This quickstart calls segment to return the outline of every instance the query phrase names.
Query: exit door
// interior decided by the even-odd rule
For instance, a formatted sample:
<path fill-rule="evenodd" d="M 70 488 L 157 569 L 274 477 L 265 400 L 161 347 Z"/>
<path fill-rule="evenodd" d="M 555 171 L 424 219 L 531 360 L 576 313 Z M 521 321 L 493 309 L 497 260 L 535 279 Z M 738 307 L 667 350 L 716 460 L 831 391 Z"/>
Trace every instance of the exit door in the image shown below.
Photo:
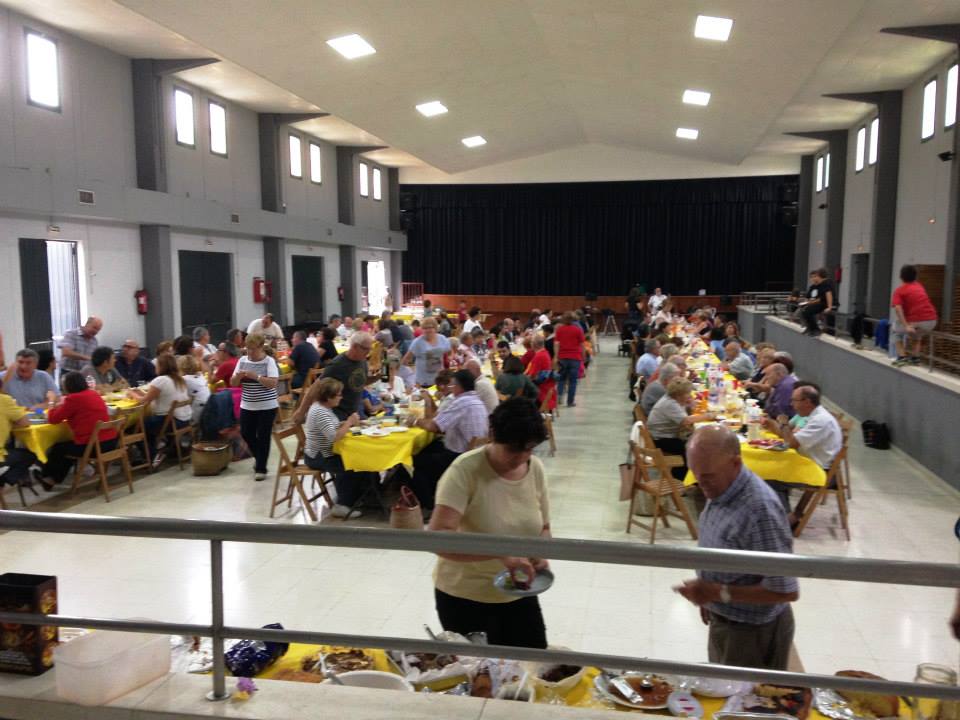
<path fill-rule="evenodd" d="M 323 258 L 314 256 L 291 255 L 292 268 L 294 325 L 301 326 L 310 323 L 319 323 L 324 321 L 324 305 Z"/>
<path fill-rule="evenodd" d="M 232 283 L 231 256 L 227 253 L 180 250 L 179 255 L 179 266 L 181 323 L 185 334 L 191 334 L 196 326 L 207 327 L 214 345 L 225 338 L 227 331 L 233 327 L 232 314 Z"/>

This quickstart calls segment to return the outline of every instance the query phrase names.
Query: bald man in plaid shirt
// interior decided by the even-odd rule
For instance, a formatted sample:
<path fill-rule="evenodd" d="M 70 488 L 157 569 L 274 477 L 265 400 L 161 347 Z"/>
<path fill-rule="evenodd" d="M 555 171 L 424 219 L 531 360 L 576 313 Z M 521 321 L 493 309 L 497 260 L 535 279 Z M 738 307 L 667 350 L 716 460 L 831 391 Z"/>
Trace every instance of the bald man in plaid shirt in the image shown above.
<path fill-rule="evenodd" d="M 790 604 L 799 598 L 798 580 L 791 577 L 754 575 L 731 572 L 699 571 L 696 578 L 674 589 L 699 608 L 704 622 L 709 625 L 708 657 L 711 663 L 779 670 L 786 670 L 794 632 L 794 621 Z M 704 548 L 787 553 L 793 553 L 792 537 L 784 510 L 775 492 L 762 480 L 743 465 L 739 439 L 728 429 L 717 424 L 697 429 L 687 446 L 687 463 L 708 501 L 700 519 L 699 546 Z"/>

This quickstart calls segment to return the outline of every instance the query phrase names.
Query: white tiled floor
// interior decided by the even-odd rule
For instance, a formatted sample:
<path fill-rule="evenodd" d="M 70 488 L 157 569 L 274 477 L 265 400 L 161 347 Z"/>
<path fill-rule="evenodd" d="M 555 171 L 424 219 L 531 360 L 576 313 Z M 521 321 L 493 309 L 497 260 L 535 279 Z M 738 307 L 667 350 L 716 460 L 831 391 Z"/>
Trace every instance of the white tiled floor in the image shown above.
<path fill-rule="evenodd" d="M 236 624 L 283 623 L 286 627 L 421 637 L 424 622 L 438 628 L 432 602 L 431 557 L 422 554 L 291 546 L 226 544 L 227 621 Z M 59 577 L 62 613 L 188 621 L 209 620 L 209 550 L 203 542 L 55 535 L 14 531 L 0 539 L 0 570 L 54 574 Z M 917 662 L 928 661 L 957 665 L 958 647 L 945 626 L 953 602 L 950 590 L 806 580 L 797 605 L 797 649 L 807 671 L 831 673 L 844 668 L 864 669 L 897 679 L 911 679 Z M 557 585 L 541 598 L 551 643 L 584 650 L 699 661 L 706 660 L 706 632 L 695 609 L 671 591 L 690 571 L 554 562 Z M 820 508 L 796 548 L 797 553 L 946 562 L 957 561 L 957 546 L 951 529 L 960 511 L 960 494 L 897 451 L 866 450 L 855 433 L 851 455 L 854 497 L 851 504 L 852 542 L 841 538 L 833 505 Z M 624 533 L 626 505 L 618 502 L 618 464 L 623 461 L 631 408 L 625 392 L 625 360 L 612 356 L 612 338 L 581 387 L 576 408 L 564 411 L 556 426 L 559 449 L 556 457 L 544 457 L 551 485 L 554 529 L 556 536 L 646 543 L 645 532 Z M 273 482 L 253 483 L 250 460 L 235 464 L 220 477 L 200 478 L 174 469 L 137 480 L 135 495 L 117 489 L 110 504 L 89 493 L 72 502 L 62 496 L 44 496 L 36 508 L 93 514 L 305 523 L 305 514 L 296 510 L 272 520 L 266 516 Z M 691 545 L 683 527 L 658 531 L 658 542 Z M 10 507 L 19 507 L 15 494 L 7 493 Z M 383 524 L 364 518 L 352 524 Z"/>

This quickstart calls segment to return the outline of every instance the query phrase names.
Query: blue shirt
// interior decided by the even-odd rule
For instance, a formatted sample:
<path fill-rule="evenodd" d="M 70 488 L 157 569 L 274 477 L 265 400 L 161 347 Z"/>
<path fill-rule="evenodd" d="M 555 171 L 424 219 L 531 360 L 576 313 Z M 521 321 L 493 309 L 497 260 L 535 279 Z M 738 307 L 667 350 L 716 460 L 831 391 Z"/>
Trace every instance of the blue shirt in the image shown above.
<path fill-rule="evenodd" d="M 791 374 L 782 379 L 779 384 L 772 389 L 768 397 L 764 408 L 768 416 L 775 419 L 780 415 L 785 415 L 790 418 L 795 414 L 792 404 L 792 395 L 797 378 Z"/>
<path fill-rule="evenodd" d="M 55 394 L 60 395 L 55 383 L 48 373 L 36 369 L 29 380 L 22 380 L 15 370 L 5 384 L 3 388 L 6 393 L 15 399 L 18 405 L 25 407 L 30 407 L 47 403 L 47 391 L 51 391 Z"/>
<path fill-rule="evenodd" d="M 141 356 L 134 358 L 133 362 L 129 363 L 123 355 L 118 355 L 116 360 L 115 369 L 128 383 L 131 387 L 135 387 L 140 383 L 148 383 L 156 377 L 155 365 L 149 360 Z"/>
<path fill-rule="evenodd" d="M 744 465 L 738 476 L 722 495 L 708 501 L 700 518 L 699 547 L 704 548 L 772 552 L 793 554 L 792 537 L 785 513 L 775 492 Z M 760 585 L 771 591 L 781 593 L 798 592 L 797 578 L 778 576 L 763 576 L 728 572 L 698 571 L 698 577 L 707 582 L 731 585 Z M 787 603 L 763 605 L 742 603 L 716 603 L 708 604 L 709 610 L 732 621 L 758 625 L 771 622 L 787 608 Z"/>
<path fill-rule="evenodd" d="M 658 357 L 649 353 L 645 353 L 638 358 L 636 365 L 636 374 L 642 376 L 646 379 L 649 379 L 652 374 L 658 369 Z"/>

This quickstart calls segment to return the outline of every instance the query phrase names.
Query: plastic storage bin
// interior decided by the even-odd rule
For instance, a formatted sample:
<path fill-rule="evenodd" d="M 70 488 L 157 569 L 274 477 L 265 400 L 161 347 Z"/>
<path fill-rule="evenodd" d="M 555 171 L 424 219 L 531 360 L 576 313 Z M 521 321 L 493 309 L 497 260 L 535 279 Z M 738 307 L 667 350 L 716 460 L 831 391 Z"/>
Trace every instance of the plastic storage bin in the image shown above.
<path fill-rule="evenodd" d="M 64 700 L 84 705 L 103 705 L 167 673 L 170 667 L 171 653 L 169 636 L 113 631 L 95 631 L 54 649 L 57 695 Z"/>

